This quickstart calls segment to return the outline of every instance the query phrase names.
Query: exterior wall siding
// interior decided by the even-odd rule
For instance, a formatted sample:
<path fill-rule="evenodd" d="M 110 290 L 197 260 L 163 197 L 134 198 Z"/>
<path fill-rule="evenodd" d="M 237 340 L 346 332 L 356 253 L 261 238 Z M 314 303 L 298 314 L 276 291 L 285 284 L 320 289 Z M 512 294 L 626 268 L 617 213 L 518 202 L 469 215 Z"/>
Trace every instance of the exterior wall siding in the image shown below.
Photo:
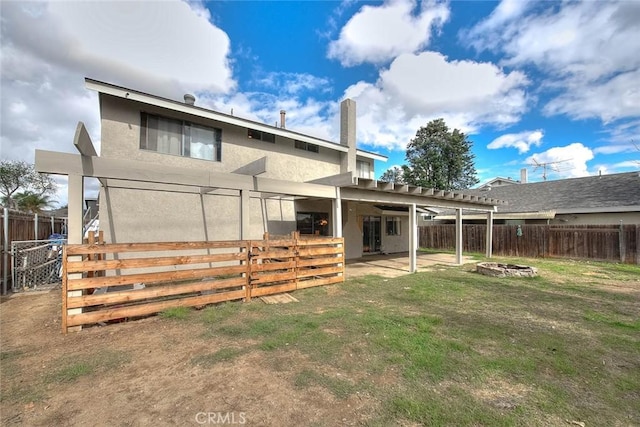
<path fill-rule="evenodd" d="M 267 170 L 263 177 L 300 182 L 308 181 L 340 173 L 340 153 L 320 146 L 318 154 L 294 148 L 294 140 L 278 137 L 275 144 L 248 138 L 246 129 L 210 120 L 206 120 L 106 95 L 101 95 L 102 135 L 101 157 L 124 158 L 182 167 L 199 168 L 223 172 L 231 172 L 253 161 L 268 155 Z M 140 149 L 140 115 L 141 111 L 162 116 L 188 121 L 202 125 L 222 129 L 222 161 L 218 162 L 171 155 Z"/>
<path fill-rule="evenodd" d="M 101 95 L 102 139 L 101 156 L 109 158 L 124 158 L 174 166 L 229 172 L 268 155 L 267 172 L 261 176 L 271 178 L 301 182 L 340 173 L 340 152 L 320 147 L 318 153 L 295 149 L 293 140 L 277 137 L 275 144 L 247 138 L 247 129 L 205 120 L 105 95 Z M 200 240 L 231 240 L 240 238 L 240 196 L 181 193 L 117 188 L 101 189 L 101 227 L 105 232 L 105 241 L 112 242 L 195 241 Z M 171 155 L 140 149 L 140 111 L 222 129 L 222 161 L 218 162 Z M 261 239 L 265 231 L 275 234 L 287 234 L 296 229 L 296 209 L 294 200 L 283 198 L 263 199 L 251 198 L 249 205 L 249 239 Z M 330 213 L 331 201 L 324 201 Z"/>

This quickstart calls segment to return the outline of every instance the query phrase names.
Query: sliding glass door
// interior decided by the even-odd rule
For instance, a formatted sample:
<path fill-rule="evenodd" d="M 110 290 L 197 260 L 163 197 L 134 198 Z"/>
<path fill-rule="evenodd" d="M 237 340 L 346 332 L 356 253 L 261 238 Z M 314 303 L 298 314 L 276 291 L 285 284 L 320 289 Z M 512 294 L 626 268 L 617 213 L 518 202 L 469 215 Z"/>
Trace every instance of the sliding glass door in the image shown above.
<path fill-rule="evenodd" d="M 377 216 L 363 216 L 363 253 L 375 253 L 380 252 L 381 246 L 381 217 Z"/>

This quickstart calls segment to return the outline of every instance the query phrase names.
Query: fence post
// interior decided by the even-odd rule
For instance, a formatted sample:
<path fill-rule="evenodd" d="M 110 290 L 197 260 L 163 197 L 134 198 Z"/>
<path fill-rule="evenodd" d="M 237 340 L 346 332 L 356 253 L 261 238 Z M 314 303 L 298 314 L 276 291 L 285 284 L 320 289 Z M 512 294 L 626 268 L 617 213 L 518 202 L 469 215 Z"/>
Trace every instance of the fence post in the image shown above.
<path fill-rule="evenodd" d="M 34 240 L 39 240 L 38 235 L 39 228 L 39 224 L 38 213 L 34 214 Z"/>
<path fill-rule="evenodd" d="M 620 262 L 624 264 L 626 257 L 626 246 L 624 229 L 622 220 L 620 220 L 619 231 L 619 242 Z"/>
<path fill-rule="evenodd" d="M 7 207 L 4 208 L 3 227 L 3 273 L 2 292 L 2 296 L 7 294 L 8 268 L 9 232 L 8 230 L 9 226 L 9 211 Z"/>
<path fill-rule="evenodd" d="M 635 227 L 635 240 L 636 246 L 635 244 L 636 252 L 636 257 L 635 261 L 637 265 L 640 265 L 640 225 L 636 224 Z"/>
<path fill-rule="evenodd" d="M 252 241 L 246 240 L 242 242 L 243 247 L 239 248 L 242 252 L 243 248 L 246 255 L 246 261 L 240 261 L 245 263 L 246 268 L 245 273 L 245 296 L 244 301 L 248 303 L 251 299 L 251 268 L 252 260 L 251 255 L 252 245 Z"/>

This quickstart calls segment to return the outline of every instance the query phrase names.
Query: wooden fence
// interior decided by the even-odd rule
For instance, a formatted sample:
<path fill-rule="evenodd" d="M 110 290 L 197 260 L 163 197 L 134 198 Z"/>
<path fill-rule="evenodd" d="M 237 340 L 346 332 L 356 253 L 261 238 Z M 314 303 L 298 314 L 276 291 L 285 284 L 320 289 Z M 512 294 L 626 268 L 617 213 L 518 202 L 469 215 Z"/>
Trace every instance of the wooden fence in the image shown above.
<path fill-rule="evenodd" d="M 286 239 L 271 239 L 246 241 L 133 243 L 68 245 L 64 248 L 63 259 L 62 308 L 62 328 L 65 333 L 85 325 L 153 314 L 173 307 L 198 306 L 234 300 L 248 301 L 255 297 L 270 295 L 315 286 L 344 282 L 344 242 L 342 238 L 300 238 L 299 234 L 294 233 Z"/>
<path fill-rule="evenodd" d="M 65 219 L 61 218 L 53 217 L 42 214 L 37 216 L 33 214 L 28 214 L 13 210 L 8 210 L 8 244 L 5 248 L 4 235 L 4 216 L 5 214 L 4 209 L 0 209 L 0 244 L 2 251 L 6 251 L 10 255 L 12 241 L 43 240 L 48 239 L 51 234 L 58 233 L 62 234 L 65 226 Z M 12 275 L 11 267 L 12 263 L 9 255 L 6 267 L 4 264 L 4 259 L 0 260 L 0 280 L 3 280 L 5 267 L 7 270 L 7 275 L 9 279 Z"/>
<path fill-rule="evenodd" d="M 522 225 L 522 236 L 517 236 L 517 225 L 494 225 L 492 242 L 493 254 L 500 256 L 555 257 L 612 261 L 634 264 L 640 264 L 640 225 L 636 224 L 620 225 Z M 423 226 L 419 227 L 419 243 L 421 247 L 448 250 L 455 248 L 455 224 Z M 486 225 L 463 225 L 463 251 L 472 252 L 485 252 L 486 244 Z"/>

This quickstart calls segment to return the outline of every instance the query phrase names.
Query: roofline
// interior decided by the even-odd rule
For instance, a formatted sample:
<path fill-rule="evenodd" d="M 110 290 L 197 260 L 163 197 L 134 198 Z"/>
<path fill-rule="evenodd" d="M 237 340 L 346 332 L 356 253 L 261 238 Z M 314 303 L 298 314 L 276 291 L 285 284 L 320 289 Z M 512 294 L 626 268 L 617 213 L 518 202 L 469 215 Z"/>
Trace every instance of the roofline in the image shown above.
<path fill-rule="evenodd" d="M 530 212 L 495 212 L 493 215 L 494 220 L 505 219 L 553 219 L 557 212 L 553 210 L 548 211 Z M 467 220 L 474 219 L 485 219 L 487 216 L 475 214 L 466 214 L 462 217 Z M 435 220 L 452 220 L 457 217 L 454 215 L 448 214 L 446 215 L 436 215 Z"/>
<path fill-rule="evenodd" d="M 608 213 L 631 212 L 640 212 L 640 205 L 632 205 L 628 206 L 613 206 L 607 207 L 581 208 L 557 209 L 557 214 L 567 214 L 590 213 Z"/>
<path fill-rule="evenodd" d="M 498 177 L 500 176 L 498 176 L 479 185 L 475 188 L 480 188 L 484 186 L 488 185 L 494 182 L 499 180 L 508 181 L 513 184 L 520 184 L 522 183 L 518 180 L 514 180 L 510 178 Z"/>
<path fill-rule="evenodd" d="M 387 158 L 389 157 L 375 153 L 365 150 L 357 149 L 356 152 L 357 156 L 365 157 L 368 158 L 385 162 L 389 159 Z"/>
<path fill-rule="evenodd" d="M 253 129 L 296 140 L 302 141 L 340 152 L 348 152 L 349 147 L 337 143 L 289 130 L 276 127 L 197 106 L 173 100 L 104 82 L 85 77 L 85 85 L 87 89 L 100 93 L 147 104 L 221 122 L 232 125 Z M 357 150 L 357 155 L 376 160 L 386 161 L 387 157 L 361 150 Z"/>

